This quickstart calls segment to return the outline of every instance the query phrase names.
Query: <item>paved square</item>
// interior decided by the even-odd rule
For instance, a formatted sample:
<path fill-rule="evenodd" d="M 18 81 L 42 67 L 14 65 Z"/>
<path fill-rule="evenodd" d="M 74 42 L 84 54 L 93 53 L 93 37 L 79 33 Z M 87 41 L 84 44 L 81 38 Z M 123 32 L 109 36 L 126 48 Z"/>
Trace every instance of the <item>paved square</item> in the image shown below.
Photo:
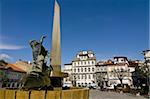
<path fill-rule="evenodd" d="M 89 91 L 90 95 L 90 98 L 88 99 L 148 99 L 142 96 L 136 96 L 128 93 L 124 93 L 120 94 L 122 93 L 111 92 L 107 91 L 109 92 L 106 91 L 92 90 Z"/>

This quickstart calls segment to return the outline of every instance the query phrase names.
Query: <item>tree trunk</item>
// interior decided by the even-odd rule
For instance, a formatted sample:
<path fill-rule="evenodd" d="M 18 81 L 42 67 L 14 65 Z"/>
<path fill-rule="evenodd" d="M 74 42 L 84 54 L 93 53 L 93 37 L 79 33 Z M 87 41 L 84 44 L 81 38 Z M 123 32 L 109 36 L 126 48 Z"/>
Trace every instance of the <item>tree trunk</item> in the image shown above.
<path fill-rule="evenodd" d="M 123 89 L 123 79 L 120 79 L 121 86 Z"/>

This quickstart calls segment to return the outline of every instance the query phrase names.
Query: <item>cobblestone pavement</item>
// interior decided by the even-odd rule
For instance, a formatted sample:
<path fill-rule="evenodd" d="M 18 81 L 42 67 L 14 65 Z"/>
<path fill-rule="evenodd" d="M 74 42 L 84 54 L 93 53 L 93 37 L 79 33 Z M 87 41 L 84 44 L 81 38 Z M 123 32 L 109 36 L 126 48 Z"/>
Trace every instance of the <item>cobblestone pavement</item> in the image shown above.
<path fill-rule="evenodd" d="M 89 98 L 90 97 L 89 99 L 148 99 L 142 96 L 137 96 L 127 93 L 121 93 L 111 92 L 107 91 L 109 92 L 105 91 L 94 90 L 90 90 L 89 92 L 90 94 Z"/>

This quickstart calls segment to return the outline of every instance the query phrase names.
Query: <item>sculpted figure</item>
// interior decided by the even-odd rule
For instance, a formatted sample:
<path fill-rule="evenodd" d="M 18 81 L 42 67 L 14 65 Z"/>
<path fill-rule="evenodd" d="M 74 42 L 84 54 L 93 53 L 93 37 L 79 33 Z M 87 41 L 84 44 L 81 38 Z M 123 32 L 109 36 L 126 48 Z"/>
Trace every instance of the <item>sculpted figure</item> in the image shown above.
<path fill-rule="evenodd" d="M 33 60 L 32 71 L 38 72 L 42 72 L 42 68 L 45 61 L 45 58 L 48 52 L 47 49 L 46 51 L 42 44 L 44 39 L 46 36 L 42 36 L 41 40 L 39 42 L 35 40 L 30 41 L 30 43 L 29 43 L 32 49 L 33 56 Z"/>
<path fill-rule="evenodd" d="M 32 49 L 33 60 L 32 64 L 32 68 L 29 74 L 28 74 L 24 77 L 22 81 L 23 81 L 23 84 L 22 89 L 28 90 L 31 89 L 39 89 L 37 90 L 46 89 L 52 89 L 53 87 L 51 86 L 51 82 L 49 77 L 52 70 L 52 67 L 51 66 L 47 66 L 47 64 L 46 57 L 48 56 L 48 52 L 44 47 L 42 44 L 45 37 L 46 36 L 42 36 L 40 40 L 41 41 L 31 40 L 29 43 Z"/>

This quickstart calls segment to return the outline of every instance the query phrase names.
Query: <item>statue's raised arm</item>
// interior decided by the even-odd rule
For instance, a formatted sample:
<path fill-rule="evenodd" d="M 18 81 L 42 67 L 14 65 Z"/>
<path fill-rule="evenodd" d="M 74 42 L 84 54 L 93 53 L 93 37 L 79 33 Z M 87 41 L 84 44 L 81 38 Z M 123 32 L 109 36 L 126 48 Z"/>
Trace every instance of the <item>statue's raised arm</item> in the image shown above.
<path fill-rule="evenodd" d="M 46 36 L 42 36 L 40 40 L 41 45 L 42 44 L 44 39 L 46 38 Z"/>

